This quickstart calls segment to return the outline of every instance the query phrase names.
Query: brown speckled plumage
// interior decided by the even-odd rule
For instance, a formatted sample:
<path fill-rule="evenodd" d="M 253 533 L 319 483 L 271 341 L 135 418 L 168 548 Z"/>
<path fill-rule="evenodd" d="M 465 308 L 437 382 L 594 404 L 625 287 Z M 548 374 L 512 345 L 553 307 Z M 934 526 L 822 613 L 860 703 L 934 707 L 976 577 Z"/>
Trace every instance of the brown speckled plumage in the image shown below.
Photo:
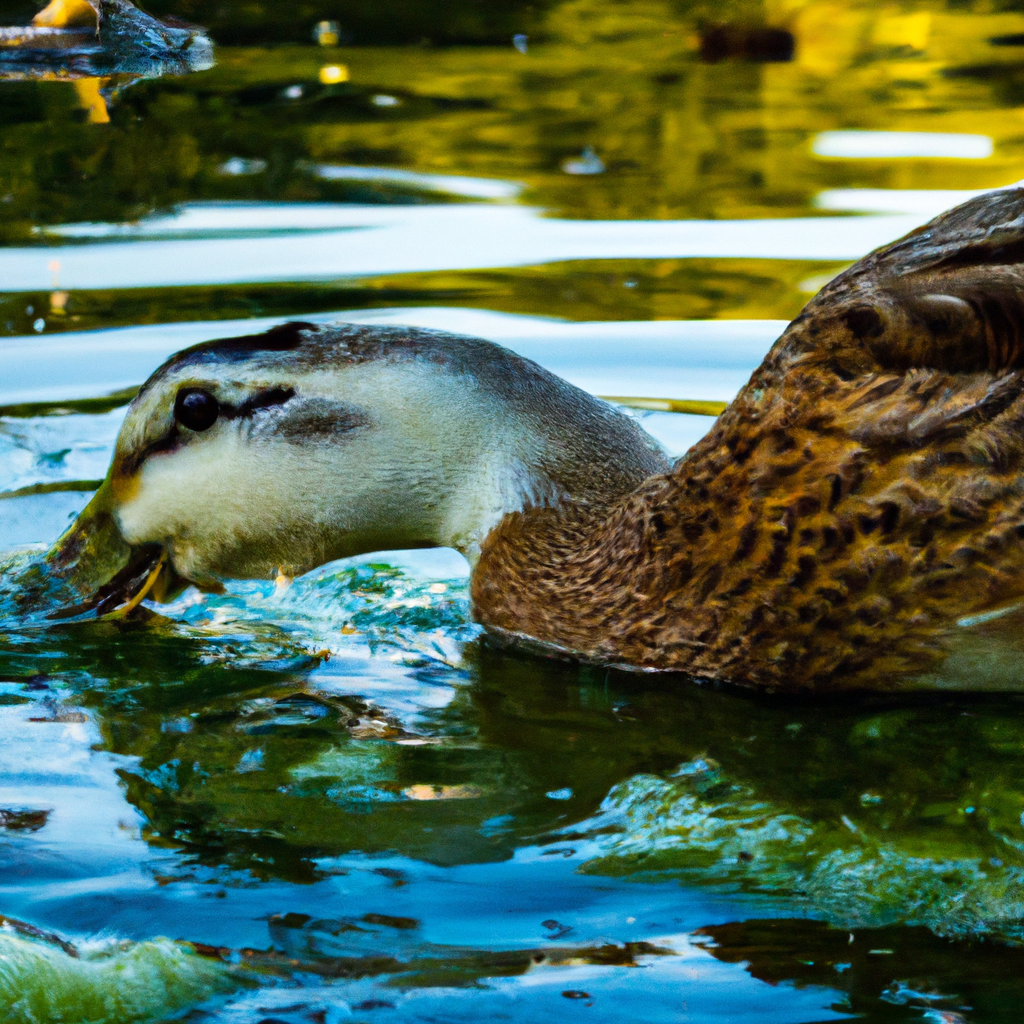
<path fill-rule="evenodd" d="M 818 295 L 788 329 L 711 432 L 666 475 L 653 477 L 618 504 L 602 507 L 566 504 L 507 516 L 489 537 L 472 581 L 476 615 L 488 627 L 604 663 L 684 671 L 695 676 L 775 689 L 897 686 L 901 679 L 935 670 L 950 652 L 957 621 L 1024 598 L 1024 266 L 1024 190 L 1013 189 L 977 198 L 855 265 Z"/>

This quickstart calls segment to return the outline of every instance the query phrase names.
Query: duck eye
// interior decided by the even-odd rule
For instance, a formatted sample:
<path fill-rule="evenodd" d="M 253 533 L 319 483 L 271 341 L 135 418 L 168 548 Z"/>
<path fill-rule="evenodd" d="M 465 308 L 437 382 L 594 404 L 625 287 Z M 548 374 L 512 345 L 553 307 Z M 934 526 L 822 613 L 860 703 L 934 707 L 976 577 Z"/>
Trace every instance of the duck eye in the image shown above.
<path fill-rule="evenodd" d="M 175 420 L 188 429 L 198 432 L 204 431 L 213 426 L 219 416 L 219 405 L 215 397 L 208 392 L 200 389 L 183 389 L 177 393 L 174 409 Z"/>

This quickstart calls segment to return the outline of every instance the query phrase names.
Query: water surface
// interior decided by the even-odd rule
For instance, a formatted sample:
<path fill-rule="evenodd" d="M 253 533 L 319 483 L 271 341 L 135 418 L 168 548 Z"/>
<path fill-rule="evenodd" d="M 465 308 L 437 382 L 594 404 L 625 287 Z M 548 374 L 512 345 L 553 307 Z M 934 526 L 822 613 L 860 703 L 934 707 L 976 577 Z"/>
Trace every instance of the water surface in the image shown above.
<path fill-rule="evenodd" d="M 389 1020 L 828 1021 L 1017 1021 L 1023 993 L 1018 963 L 1024 932 L 1024 723 L 1020 698 L 935 696 L 804 701 L 771 699 L 539 660 L 494 649 L 469 620 L 466 565 L 454 552 L 387 552 L 325 567 L 289 584 L 237 583 L 217 597 L 190 591 L 143 622 L 0 627 L 0 916 L 0 1005 L 10 1021 L 323 1022 Z M 600 396 L 729 401 L 807 298 L 852 261 L 967 197 L 1024 178 L 1024 15 L 968 4 L 735 3 L 725 14 L 706 5 L 572 0 L 482 12 L 470 4 L 369 5 L 284 6 L 155 2 L 151 12 L 209 21 L 217 67 L 123 84 L 0 80 L 0 561 L 16 566 L 19 546 L 52 542 L 98 486 L 131 391 L 168 355 L 196 341 L 260 330 L 285 318 L 413 324 L 475 334 L 511 347 Z M 674 457 L 710 428 L 709 416 L 635 412 Z M 792 60 L 763 41 L 766 27 L 790 33 Z M 312 40 L 320 20 L 339 21 L 334 46 Z M 3 3 L 3 21 L 24 24 L 33 5 Z"/>

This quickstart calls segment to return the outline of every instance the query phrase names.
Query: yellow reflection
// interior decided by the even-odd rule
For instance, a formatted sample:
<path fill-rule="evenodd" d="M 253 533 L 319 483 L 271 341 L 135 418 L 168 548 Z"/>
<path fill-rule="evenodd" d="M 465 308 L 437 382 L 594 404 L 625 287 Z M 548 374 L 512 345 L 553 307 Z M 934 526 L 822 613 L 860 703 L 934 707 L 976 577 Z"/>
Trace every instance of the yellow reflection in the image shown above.
<path fill-rule="evenodd" d="M 615 5 L 604 0 L 552 2 L 524 58 L 512 48 L 347 47 L 337 52 L 310 45 L 234 52 L 256 79 L 278 82 L 284 96 L 298 99 L 309 80 L 333 89 L 350 80 L 374 85 L 367 97 L 411 97 L 405 118 L 316 118 L 302 125 L 310 166 L 378 162 L 429 173 L 514 180 L 527 186 L 530 204 L 581 218 L 737 218 L 805 215 L 816 193 L 832 189 L 913 190 L 982 190 L 1024 178 L 1024 85 L 1018 72 L 1019 48 L 992 45 L 991 38 L 1024 34 L 1024 13 L 974 2 L 970 11 L 940 0 L 916 0 L 911 7 L 892 0 L 763 0 L 763 23 L 790 31 L 797 41 L 793 62 L 761 64 L 738 60 L 705 65 L 694 53 L 692 5 L 670 0 L 637 0 Z M 993 141 L 993 155 L 970 162 L 931 156 L 822 161 L 814 156 L 810 142 L 824 132 L 848 130 L 983 135 Z M 201 108 L 187 90 L 173 103 L 191 104 L 189 118 L 180 118 L 168 97 L 150 113 L 171 138 L 182 138 L 180 168 L 198 167 L 204 146 L 188 126 Z M 96 122 L 106 120 L 96 83 L 82 84 L 78 99 Z M 738 18 L 739 0 L 699 0 L 711 18 Z M 589 146 L 606 169 L 600 174 L 572 174 Z M 295 180 L 288 195 L 303 199 L 321 194 L 317 181 Z M 410 104 L 415 96 L 445 98 L 421 117 Z M 207 79 L 225 90 L 233 88 L 236 71 L 223 69 Z M 49 18 L 70 2 L 48 6 Z M 181 170 L 182 186 L 197 172 Z"/>
<path fill-rule="evenodd" d="M 326 47 L 332 47 L 338 45 L 340 38 L 340 28 L 337 22 L 333 21 L 320 21 L 313 32 L 319 45 Z"/>
<path fill-rule="evenodd" d="M 321 68 L 319 74 L 319 79 L 322 84 L 339 84 L 349 81 L 349 70 L 347 66 L 343 65 L 328 65 Z"/>
<path fill-rule="evenodd" d="M 394 165 L 441 174 L 453 172 L 525 182 L 536 205 L 584 218 L 679 217 L 735 218 L 796 215 L 806 211 L 814 194 L 828 188 L 916 189 L 983 189 L 1024 178 L 1024 90 L 1013 70 L 1019 51 L 991 46 L 990 38 L 1024 32 L 1022 12 L 979 13 L 952 8 L 942 0 L 919 0 L 907 14 L 897 4 L 847 0 L 765 0 L 764 23 L 791 31 L 796 40 L 795 60 L 787 63 L 726 62 L 703 66 L 693 52 L 692 21 L 672 0 L 633 0 L 626 6 L 598 0 L 570 0 L 552 5 L 524 63 L 512 47 L 504 56 L 478 47 L 440 50 L 364 47 L 343 50 L 353 81 L 372 82 L 379 95 L 441 96 L 470 104 L 437 110 L 429 117 L 310 124 L 306 131 L 311 156 L 317 163 L 349 165 L 353 153 L 387 152 Z M 993 155 L 967 163 L 926 156 L 909 160 L 838 161 L 826 168 L 811 152 L 810 141 L 823 131 L 850 130 L 984 135 L 994 141 Z M 329 76 L 318 48 L 296 53 L 287 75 Z M 601 158 L 605 174 L 570 174 L 588 145 Z"/>
<path fill-rule="evenodd" d="M 88 119 L 90 123 L 99 124 L 106 124 L 110 122 L 110 118 L 106 100 L 101 91 L 102 87 L 109 79 L 91 78 L 74 80 L 73 85 L 81 108 L 88 112 Z"/>
<path fill-rule="evenodd" d="M 851 9 L 844 3 L 811 3 L 798 13 L 790 25 L 796 39 L 796 61 L 805 72 L 825 76 L 834 75 L 851 62 L 861 47 L 864 26 L 870 22 L 871 11 Z"/>
<path fill-rule="evenodd" d="M 654 411 L 660 411 L 718 417 L 729 404 L 723 401 L 655 398 L 632 396 L 602 396 L 604 400 L 635 409 Z"/>
<path fill-rule="evenodd" d="M 412 800 L 478 799 L 483 795 L 482 791 L 476 786 L 464 784 L 458 785 L 439 786 L 424 784 L 417 784 L 403 789 L 403 795 Z"/>
<path fill-rule="evenodd" d="M 96 9 L 84 0 L 53 0 L 44 9 L 37 13 L 31 23 L 37 27 L 64 28 L 97 27 L 98 21 Z M 89 123 L 104 124 L 111 122 L 106 100 L 101 93 L 101 89 L 108 79 L 89 78 L 76 80 L 73 83 L 80 107 L 87 111 Z"/>
<path fill-rule="evenodd" d="M 96 27 L 98 22 L 96 10 L 84 0 L 54 0 L 41 11 L 36 14 L 32 21 L 33 25 L 39 27 L 68 28 L 75 27 Z"/>
<path fill-rule="evenodd" d="M 932 22 L 932 12 L 922 11 L 917 13 L 879 18 L 874 28 L 872 40 L 876 45 L 892 47 L 907 47 L 917 50 L 925 50 L 928 45 Z"/>

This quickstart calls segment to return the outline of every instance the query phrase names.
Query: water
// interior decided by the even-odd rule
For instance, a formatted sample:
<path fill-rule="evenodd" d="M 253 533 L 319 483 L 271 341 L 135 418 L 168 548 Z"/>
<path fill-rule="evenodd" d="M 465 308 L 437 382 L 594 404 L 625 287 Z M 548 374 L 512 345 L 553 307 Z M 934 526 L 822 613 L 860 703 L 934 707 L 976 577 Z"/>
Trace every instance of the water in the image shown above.
<path fill-rule="evenodd" d="M 532 659 L 493 648 L 469 620 L 466 564 L 453 551 L 387 552 L 324 567 L 294 582 L 236 583 L 216 597 L 190 591 L 143 623 L 5 624 L 0 642 L 0 1006 L 9 1021 L 285 1022 L 518 1020 L 757 1021 L 1017 1021 L 1024 914 L 1024 732 L 1020 697 L 772 700 Z M 475 334 L 514 348 L 597 395 L 728 402 L 806 299 L 852 260 L 971 195 L 1024 178 L 1024 141 L 1019 130 L 1024 14 L 973 4 L 735 3 L 729 29 L 710 34 L 718 7 L 653 0 L 561 0 L 485 11 L 468 3 L 309 5 L 152 3 L 150 6 L 210 26 L 217 67 L 177 77 L 137 65 L 109 83 L 0 80 L 0 551 L 52 541 L 85 504 L 105 471 L 127 397 L 165 357 L 192 342 L 262 329 L 285 318 L 414 324 Z M 710 417 L 636 409 L 645 426 L 676 456 L 708 430 Z M 34 5 L 0 3 L 0 22 L 26 24 Z M 753 31 L 766 26 L 790 32 L 794 59 L 775 37 Z"/>

